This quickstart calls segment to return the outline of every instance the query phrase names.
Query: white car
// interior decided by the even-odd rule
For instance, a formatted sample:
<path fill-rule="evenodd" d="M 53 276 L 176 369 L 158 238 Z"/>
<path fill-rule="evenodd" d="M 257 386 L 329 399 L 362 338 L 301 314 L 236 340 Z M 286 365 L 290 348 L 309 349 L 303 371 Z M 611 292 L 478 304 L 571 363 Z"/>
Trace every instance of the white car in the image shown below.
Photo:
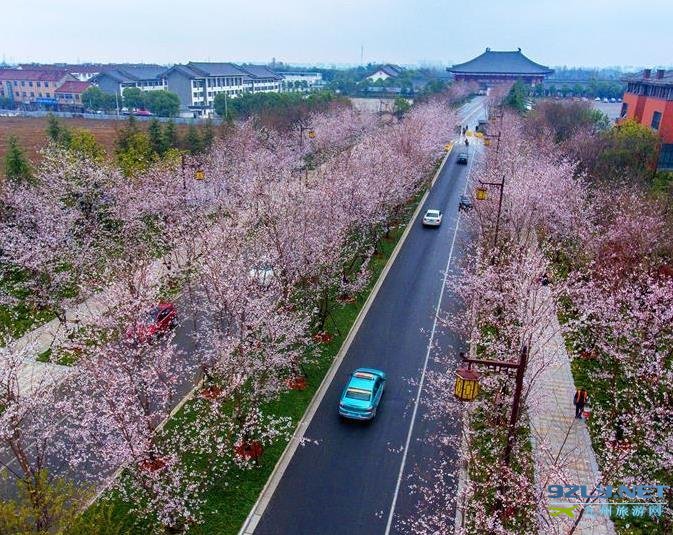
<path fill-rule="evenodd" d="M 424 226 L 433 226 L 437 227 L 441 225 L 442 219 L 442 211 L 435 209 L 428 209 L 425 214 L 422 222 Z"/>
<path fill-rule="evenodd" d="M 264 262 L 251 268 L 249 272 L 249 276 L 250 280 L 254 281 L 262 287 L 264 288 L 268 287 L 271 283 L 274 274 L 272 266 L 269 264 Z"/>

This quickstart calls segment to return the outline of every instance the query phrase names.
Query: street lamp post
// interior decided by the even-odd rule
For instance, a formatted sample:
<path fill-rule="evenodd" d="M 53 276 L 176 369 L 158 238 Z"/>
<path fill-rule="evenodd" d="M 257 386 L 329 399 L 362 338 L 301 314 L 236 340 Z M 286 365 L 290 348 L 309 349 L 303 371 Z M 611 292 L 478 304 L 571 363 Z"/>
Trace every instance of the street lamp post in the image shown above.
<path fill-rule="evenodd" d="M 478 391 L 478 381 L 479 375 L 472 371 L 471 366 L 477 364 L 497 369 L 516 369 L 516 383 L 508 428 L 507 440 L 503 456 L 503 461 L 505 466 L 509 466 L 511 459 L 511 454 L 515 440 L 516 432 L 516 426 L 519 420 L 521 401 L 523 390 L 523 382 L 528 360 L 528 347 L 524 345 L 521 349 L 518 362 L 497 361 L 485 359 L 478 359 L 466 357 L 464 352 L 459 353 L 462 361 L 468 365 L 467 369 L 463 368 L 457 369 L 455 393 L 457 398 L 466 401 L 471 401 L 477 395 L 462 396 L 457 394 L 464 389 L 463 385 L 466 381 L 477 383 L 470 386 L 470 393 Z M 473 372 L 470 374 L 465 372 Z"/>
<path fill-rule="evenodd" d="M 499 233 L 500 221 L 502 206 L 504 190 L 505 182 L 505 177 L 503 174 L 501 182 L 487 182 L 479 181 L 480 185 L 485 186 L 495 186 L 499 188 L 499 198 L 497 215 L 493 246 L 496 247 Z M 485 193 L 478 196 L 477 197 L 478 200 L 485 200 L 487 197 Z"/>

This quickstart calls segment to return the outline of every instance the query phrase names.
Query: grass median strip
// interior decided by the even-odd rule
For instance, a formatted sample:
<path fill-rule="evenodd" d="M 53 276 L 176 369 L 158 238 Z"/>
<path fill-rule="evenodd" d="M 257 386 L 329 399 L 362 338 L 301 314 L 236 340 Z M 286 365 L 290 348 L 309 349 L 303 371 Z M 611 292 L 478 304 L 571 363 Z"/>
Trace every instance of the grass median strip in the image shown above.
<path fill-rule="evenodd" d="M 291 418 L 295 430 L 347 336 L 403 233 L 407 225 L 401 225 L 391 230 L 388 237 L 382 240 L 379 251 L 370 264 L 371 278 L 368 286 L 353 303 L 343 304 L 334 310 L 329 322 L 330 330 L 334 336 L 331 341 L 323 346 L 318 360 L 304 367 L 308 380 L 308 387 L 304 390 L 291 390 L 284 393 L 277 399 L 262 406 L 262 412 L 276 416 Z M 189 533 L 202 534 L 237 534 L 286 447 L 288 440 L 281 439 L 268 446 L 254 469 L 243 469 L 233 466 L 223 478 L 214 481 L 205 496 L 204 517 L 202 523 L 191 528 Z M 84 515 L 83 524 L 87 524 L 95 517 L 101 517 L 101 510 L 106 502 L 112 507 L 110 524 L 116 526 L 117 533 L 136 533 L 140 526 L 129 513 L 129 506 L 116 497 L 115 493 L 108 493 L 109 500 L 99 501 Z M 423 195 L 418 195 L 406 208 L 401 220 L 408 221 Z M 184 418 L 187 412 L 184 408 L 176 414 L 175 419 Z"/>

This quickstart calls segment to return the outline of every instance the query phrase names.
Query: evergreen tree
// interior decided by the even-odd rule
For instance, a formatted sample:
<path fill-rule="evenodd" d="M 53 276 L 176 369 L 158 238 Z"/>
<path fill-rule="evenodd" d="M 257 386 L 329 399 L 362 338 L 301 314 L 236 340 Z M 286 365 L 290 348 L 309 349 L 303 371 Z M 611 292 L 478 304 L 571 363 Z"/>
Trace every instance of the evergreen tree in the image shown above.
<path fill-rule="evenodd" d="M 126 126 L 120 129 L 117 136 L 116 145 L 116 150 L 118 154 L 122 153 L 128 150 L 131 143 L 131 138 L 139 132 L 136 119 L 132 114 L 128 120 Z"/>
<path fill-rule="evenodd" d="M 159 121 L 156 119 L 152 119 L 149 124 L 148 133 L 152 149 L 156 154 L 162 155 L 165 153 L 166 149 L 165 141 Z"/>
<path fill-rule="evenodd" d="M 49 139 L 54 142 L 58 143 L 60 139 L 61 133 L 61 127 L 60 123 L 56 117 L 50 112 L 47 117 L 47 124 L 46 133 Z"/>
<path fill-rule="evenodd" d="M 8 147 L 4 163 L 5 175 L 7 179 L 17 183 L 26 183 L 30 181 L 31 177 L 31 171 L 29 163 L 15 136 L 8 136 Z"/>
<path fill-rule="evenodd" d="M 177 148 L 179 143 L 178 137 L 176 129 L 175 124 L 171 119 L 164 125 L 163 138 L 163 145 L 166 150 L 173 148 Z"/>
<path fill-rule="evenodd" d="M 192 154 L 197 154 L 203 150 L 203 142 L 201 137 L 197 129 L 194 124 L 190 124 L 185 141 L 185 148 Z"/>
<path fill-rule="evenodd" d="M 205 123 L 202 130 L 201 134 L 202 138 L 201 143 L 203 150 L 209 150 L 213 143 L 215 135 L 214 128 L 211 120 L 209 118 Z"/>

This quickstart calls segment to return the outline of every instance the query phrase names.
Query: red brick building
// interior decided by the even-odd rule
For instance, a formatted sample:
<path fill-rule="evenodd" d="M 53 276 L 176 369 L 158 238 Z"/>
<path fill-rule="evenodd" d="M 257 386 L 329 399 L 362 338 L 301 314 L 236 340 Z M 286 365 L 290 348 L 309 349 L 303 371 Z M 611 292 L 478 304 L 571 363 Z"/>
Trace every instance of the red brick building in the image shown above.
<path fill-rule="evenodd" d="M 658 169 L 667 170 L 673 170 L 673 71 L 645 69 L 642 73 L 623 79 L 628 84 L 623 97 L 623 102 L 620 117 L 624 119 L 632 119 L 655 130 L 661 138 L 661 145 L 658 163 Z"/>
<path fill-rule="evenodd" d="M 522 53 L 520 48 L 515 51 L 493 51 L 487 47 L 485 52 L 470 61 L 460 64 L 454 65 L 446 70 L 453 74 L 456 81 L 477 82 L 484 88 L 500 83 L 515 82 L 519 80 L 530 85 L 535 85 L 544 81 L 547 76 L 551 75 L 554 71 L 548 67 L 534 62 L 528 58 Z"/>

